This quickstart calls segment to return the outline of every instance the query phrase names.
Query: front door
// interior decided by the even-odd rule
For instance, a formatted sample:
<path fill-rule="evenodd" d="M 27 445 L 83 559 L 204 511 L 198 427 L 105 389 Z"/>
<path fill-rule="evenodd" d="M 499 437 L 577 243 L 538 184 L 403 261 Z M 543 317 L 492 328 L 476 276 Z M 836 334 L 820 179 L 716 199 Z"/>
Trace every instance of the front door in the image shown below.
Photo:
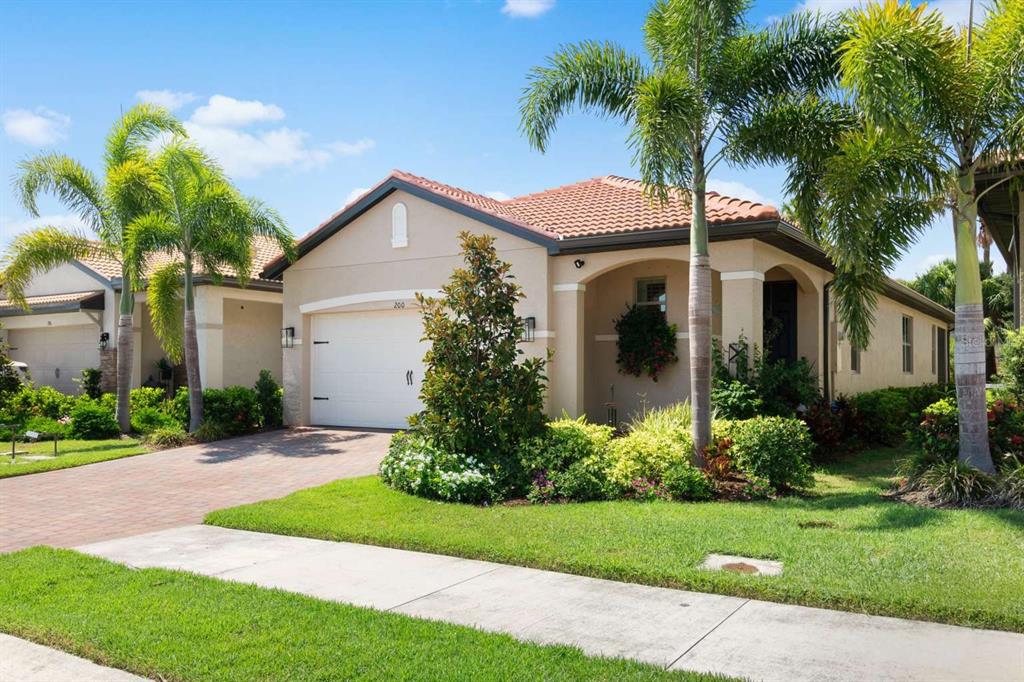
<path fill-rule="evenodd" d="M 764 351 L 767 358 L 772 361 L 782 360 L 793 362 L 797 360 L 797 287 L 795 281 L 777 281 L 773 282 L 765 282 L 763 298 L 764 340 Z"/>

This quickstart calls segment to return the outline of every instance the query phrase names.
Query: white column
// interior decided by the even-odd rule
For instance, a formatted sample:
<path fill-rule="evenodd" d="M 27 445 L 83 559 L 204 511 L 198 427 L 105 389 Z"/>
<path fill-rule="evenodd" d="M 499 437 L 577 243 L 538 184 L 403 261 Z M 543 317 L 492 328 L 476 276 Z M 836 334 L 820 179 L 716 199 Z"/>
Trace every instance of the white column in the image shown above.
<path fill-rule="evenodd" d="M 195 305 L 200 374 L 200 379 L 204 388 L 223 388 L 223 295 L 220 287 L 208 286 L 197 286 L 195 290 Z"/>
<path fill-rule="evenodd" d="M 549 414 L 557 416 L 564 411 L 575 418 L 585 412 L 584 388 L 585 364 L 584 304 L 585 284 L 554 284 L 552 299 L 553 303 L 554 337 L 552 346 L 555 351 L 549 366 L 550 388 Z"/>
<path fill-rule="evenodd" d="M 763 295 L 764 273 L 757 271 L 721 272 L 722 294 L 722 334 L 721 343 L 727 361 L 729 345 L 737 342 L 741 335 L 745 337 L 752 351 L 755 344 L 760 347 L 763 342 Z"/>

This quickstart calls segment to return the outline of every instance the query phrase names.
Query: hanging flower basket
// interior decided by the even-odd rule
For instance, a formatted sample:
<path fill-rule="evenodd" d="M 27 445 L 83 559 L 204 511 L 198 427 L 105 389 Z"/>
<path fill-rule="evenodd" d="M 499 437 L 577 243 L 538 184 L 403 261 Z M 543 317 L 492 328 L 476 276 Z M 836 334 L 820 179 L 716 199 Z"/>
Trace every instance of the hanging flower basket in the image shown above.
<path fill-rule="evenodd" d="M 618 348 L 617 363 L 621 373 L 638 377 L 646 375 L 656 382 L 667 366 L 678 362 L 676 333 L 678 326 L 668 323 L 665 313 L 655 306 L 643 306 L 631 305 L 622 316 L 615 321 L 615 327 L 618 337 Z"/>

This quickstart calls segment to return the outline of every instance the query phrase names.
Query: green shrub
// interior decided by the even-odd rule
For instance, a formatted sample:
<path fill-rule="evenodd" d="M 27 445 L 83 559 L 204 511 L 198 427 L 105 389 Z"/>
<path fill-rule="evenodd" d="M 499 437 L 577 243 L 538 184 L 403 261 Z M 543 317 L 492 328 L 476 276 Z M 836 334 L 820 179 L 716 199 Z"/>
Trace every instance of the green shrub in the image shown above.
<path fill-rule="evenodd" d="M 394 489 L 423 497 L 451 502 L 488 503 L 498 498 L 498 488 L 495 477 L 484 464 L 466 455 L 443 452 L 418 435 L 400 432 L 392 437 L 388 451 L 380 465 L 380 475 L 383 482 Z"/>
<path fill-rule="evenodd" d="M 911 413 L 910 405 L 905 392 L 890 388 L 861 393 L 850 399 L 851 407 L 855 412 L 862 435 L 867 441 L 890 445 L 898 445 L 903 439 Z"/>
<path fill-rule="evenodd" d="M 924 408 L 919 425 L 909 433 L 909 443 L 918 451 L 928 456 L 913 459 L 921 465 L 954 460 L 958 457 L 959 441 L 958 411 L 955 398 L 945 398 Z M 1016 403 L 990 397 L 988 401 L 988 436 L 994 462 L 999 467 L 1010 458 L 1024 456 L 1024 409 Z M 907 472 L 913 476 L 913 461 Z"/>
<path fill-rule="evenodd" d="M 99 401 L 99 404 L 105 409 L 116 415 L 117 403 L 117 398 L 116 393 L 108 393 L 110 392 L 101 394 Z"/>
<path fill-rule="evenodd" d="M 201 427 L 209 424 L 205 432 L 209 438 L 200 438 L 198 429 L 196 435 L 201 440 L 215 440 L 251 432 L 259 428 L 261 416 L 256 393 L 253 389 L 240 386 L 232 386 L 224 389 L 204 389 L 203 394 L 203 423 Z M 180 387 L 166 407 L 168 414 L 184 429 L 188 428 L 190 417 L 189 399 L 187 387 Z"/>
<path fill-rule="evenodd" d="M 172 397 L 168 403 L 166 408 L 169 413 L 183 430 L 187 430 L 190 423 L 189 419 L 190 413 L 188 386 L 180 386 Z"/>
<path fill-rule="evenodd" d="M 171 426 L 157 428 L 146 434 L 144 438 L 145 442 L 152 445 L 163 448 L 170 448 L 182 446 L 189 441 L 189 436 L 176 422 Z"/>
<path fill-rule="evenodd" d="M 999 494 L 1003 502 L 1012 508 L 1019 509 L 1024 509 L 1024 457 L 1013 457 L 1004 464 L 1000 486 Z"/>
<path fill-rule="evenodd" d="M 254 386 L 254 390 L 260 415 L 260 422 L 263 428 L 276 428 L 281 426 L 283 422 L 283 390 L 278 384 L 269 370 L 262 369 Z"/>
<path fill-rule="evenodd" d="M 955 459 L 937 463 L 924 472 L 921 477 L 921 484 L 931 498 L 941 503 L 958 506 L 968 506 L 989 500 L 997 490 L 996 480 L 983 472 Z"/>
<path fill-rule="evenodd" d="M 688 463 L 692 456 L 692 439 L 690 434 L 691 412 L 689 403 L 679 403 L 667 407 L 656 409 L 631 423 L 629 432 L 626 436 L 612 441 L 609 450 L 611 461 L 609 480 L 619 490 L 642 496 L 651 491 L 648 484 L 660 484 L 670 466 L 679 463 Z M 638 490 L 634 482 L 638 484 L 643 490 Z M 656 488 L 652 494 L 661 494 Z"/>
<path fill-rule="evenodd" d="M 733 380 L 723 385 L 717 385 L 712 389 L 711 398 L 716 417 L 726 419 L 744 419 L 751 418 L 757 415 L 761 409 L 762 402 L 754 388 L 737 380 Z"/>
<path fill-rule="evenodd" d="M 48 436 L 55 436 L 59 439 L 65 439 L 69 437 L 71 432 L 71 425 L 69 419 L 56 420 L 48 417 L 38 416 L 30 418 L 25 424 L 23 428 L 23 432 L 33 431 Z"/>
<path fill-rule="evenodd" d="M 84 395 L 91 399 L 99 399 L 102 393 L 101 388 L 101 384 L 102 374 L 100 369 L 96 368 L 87 368 L 82 370 L 81 377 L 78 382 Z"/>
<path fill-rule="evenodd" d="M 1024 404 L 1024 329 L 1016 331 L 1007 331 L 1003 342 L 1001 346 L 1000 367 L 998 379 L 1015 398 L 1018 403 Z"/>
<path fill-rule="evenodd" d="M 908 435 L 908 443 L 914 448 L 929 454 L 940 460 L 949 460 L 957 458 L 959 433 L 958 426 L 958 411 L 955 399 L 945 398 L 927 407 L 923 412 L 921 421 L 917 428 L 910 431 Z"/>
<path fill-rule="evenodd" d="M 119 433 L 119 428 L 113 413 L 98 403 L 87 399 L 81 399 L 74 407 L 71 412 L 71 437 L 82 439 L 104 439 L 117 437 Z"/>
<path fill-rule="evenodd" d="M 748 420 L 715 422 L 716 436 L 732 439 L 732 445 L 729 451 L 738 470 L 746 475 L 767 481 L 776 491 L 808 486 L 813 480 L 810 464 L 813 446 L 808 427 L 800 419 L 775 417 L 758 417 Z"/>
<path fill-rule="evenodd" d="M 523 468 L 533 481 L 527 497 L 533 501 L 542 502 L 561 500 L 587 501 L 606 498 L 608 494 L 607 473 L 609 465 L 608 448 L 614 431 L 610 426 L 590 424 L 582 417 L 576 420 L 567 418 L 549 423 L 546 433 L 524 442 L 517 452 Z"/>
<path fill-rule="evenodd" d="M 714 494 L 714 485 L 705 473 L 688 462 L 676 462 L 667 468 L 663 477 L 663 482 L 672 499 L 679 500 L 699 501 L 711 499 Z"/>
<path fill-rule="evenodd" d="M 33 416 L 39 416 L 54 419 L 59 419 L 69 415 L 76 401 L 75 397 L 66 395 L 49 386 L 43 386 L 36 388 L 26 385 L 10 396 L 7 403 L 6 410 L 17 423 L 24 423 Z"/>
<path fill-rule="evenodd" d="M 160 409 L 149 406 L 131 410 L 130 418 L 131 424 L 133 431 L 142 434 L 148 434 L 159 429 L 176 428 L 180 429 L 178 423 L 166 412 Z"/>
<path fill-rule="evenodd" d="M 130 411 L 133 413 L 140 410 L 147 409 L 153 409 L 165 411 L 167 400 L 167 393 L 163 388 L 153 387 L 140 387 L 131 390 L 129 398 L 130 402 Z"/>
<path fill-rule="evenodd" d="M 192 435 L 200 442 L 211 442 L 221 440 L 235 435 L 228 431 L 223 423 L 211 421 L 203 421 Z"/>
<path fill-rule="evenodd" d="M 819 400 L 818 376 L 812 364 L 802 357 L 794 362 L 781 360 L 773 362 L 763 359 L 756 369 L 756 389 L 761 401 L 761 414 L 788 417 L 796 415 L 801 408 L 805 409 Z"/>

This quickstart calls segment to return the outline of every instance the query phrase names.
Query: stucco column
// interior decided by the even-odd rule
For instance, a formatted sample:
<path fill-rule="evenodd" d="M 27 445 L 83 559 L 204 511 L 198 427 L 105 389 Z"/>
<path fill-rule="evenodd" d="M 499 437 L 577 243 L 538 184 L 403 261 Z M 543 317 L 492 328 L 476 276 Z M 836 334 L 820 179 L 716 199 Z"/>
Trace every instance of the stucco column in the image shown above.
<path fill-rule="evenodd" d="M 555 336 L 552 340 L 554 352 L 549 368 L 549 413 L 557 417 L 564 411 L 574 418 L 585 412 L 584 390 L 585 360 L 584 306 L 585 284 L 569 283 L 553 285 L 552 308 Z"/>
<path fill-rule="evenodd" d="M 133 324 L 132 341 L 134 350 L 132 360 L 132 379 L 131 384 L 134 389 L 140 387 L 147 377 L 143 376 L 142 357 L 142 326 L 144 322 L 143 317 L 144 313 L 142 305 L 139 300 L 142 294 L 136 294 L 136 298 L 133 311 Z"/>
<path fill-rule="evenodd" d="M 223 388 L 223 296 L 218 287 L 202 286 L 195 288 L 195 307 L 199 360 L 200 378 L 203 388 Z"/>
<path fill-rule="evenodd" d="M 721 343 L 727 361 L 729 345 L 737 342 L 741 335 L 745 337 L 752 351 L 754 345 L 763 346 L 763 296 L 764 274 L 758 271 L 743 271 L 721 272 L 722 296 L 722 332 Z"/>

